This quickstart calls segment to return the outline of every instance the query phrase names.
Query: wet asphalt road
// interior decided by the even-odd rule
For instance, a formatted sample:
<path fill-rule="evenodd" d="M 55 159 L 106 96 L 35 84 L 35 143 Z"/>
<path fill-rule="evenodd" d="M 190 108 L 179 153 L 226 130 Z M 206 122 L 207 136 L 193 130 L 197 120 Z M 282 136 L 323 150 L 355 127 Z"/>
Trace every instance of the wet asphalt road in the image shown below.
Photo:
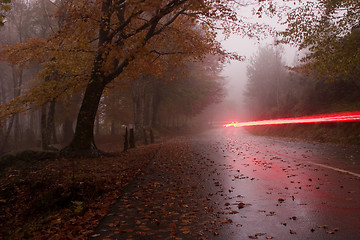
<path fill-rule="evenodd" d="M 216 205 L 220 211 L 237 211 L 240 213 L 228 215 L 232 222 L 221 226 L 219 235 L 213 239 L 355 239 L 360 239 L 360 149 L 356 147 L 347 147 L 331 144 L 312 143 L 287 139 L 252 136 L 242 129 L 229 128 L 212 130 L 192 138 L 192 150 L 198 154 L 205 156 L 211 163 L 208 167 L 209 174 L 206 183 L 206 189 L 211 197 L 212 202 Z M 243 208 L 239 209 L 238 203 L 242 204 Z"/>
<path fill-rule="evenodd" d="M 314 143 L 288 139 L 253 136 L 240 128 L 223 129 L 219 128 L 186 138 L 175 139 L 164 144 L 158 155 L 151 161 L 149 165 L 124 191 L 117 202 L 95 230 L 89 239 L 215 239 L 219 240 L 246 239 L 332 239 L 360 240 L 360 149 L 356 147 L 346 147 L 338 145 Z"/>

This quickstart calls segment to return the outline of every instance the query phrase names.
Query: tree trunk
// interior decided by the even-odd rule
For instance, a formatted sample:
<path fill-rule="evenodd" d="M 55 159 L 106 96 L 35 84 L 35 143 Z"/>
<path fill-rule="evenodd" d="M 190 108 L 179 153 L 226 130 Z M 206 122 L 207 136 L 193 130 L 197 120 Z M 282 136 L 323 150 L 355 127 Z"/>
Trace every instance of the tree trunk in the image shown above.
<path fill-rule="evenodd" d="M 134 113 L 135 127 L 136 129 L 140 129 L 143 127 L 144 123 L 144 103 L 143 96 L 139 95 L 141 96 L 136 96 L 134 103 Z"/>
<path fill-rule="evenodd" d="M 135 129 L 131 128 L 129 134 L 130 135 L 129 138 L 129 142 L 130 148 L 135 148 L 135 135 L 134 130 Z"/>
<path fill-rule="evenodd" d="M 103 0 L 101 6 L 101 12 L 104 13 L 99 23 L 99 31 L 97 51 L 90 79 L 87 85 L 81 106 L 79 112 L 76 125 L 75 133 L 70 145 L 61 150 L 61 155 L 76 156 L 97 156 L 105 154 L 97 148 L 94 141 L 94 123 L 101 97 L 106 84 L 112 81 L 116 77 L 120 75 L 123 70 L 129 63 L 132 58 L 133 57 L 123 60 L 121 64 L 115 60 L 114 65 L 114 72 L 106 77 L 103 69 L 104 63 L 108 55 L 108 52 L 104 52 L 104 48 L 110 45 L 114 40 L 111 36 L 110 32 L 111 24 L 111 9 L 113 5 L 111 0 Z"/>
<path fill-rule="evenodd" d="M 11 120 L 10 118 L 9 126 L 8 124 L 7 129 L 4 135 L 4 137 L 3 141 L 1 145 L 0 152 L 0 154 L 4 153 L 6 147 L 8 143 L 8 139 L 14 122 L 15 116 L 16 115 L 12 115 Z"/>
<path fill-rule="evenodd" d="M 20 130 L 21 128 L 19 118 L 19 114 L 17 113 L 15 114 L 14 129 L 13 127 L 14 135 L 14 149 L 17 150 L 18 150 L 18 146 L 20 145 Z"/>
<path fill-rule="evenodd" d="M 47 128 L 47 123 L 46 119 L 47 113 L 47 103 L 46 103 L 42 105 L 41 110 L 41 136 L 42 150 L 48 150 L 49 148 L 49 138 Z"/>
<path fill-rule="evenodd" d="M 136 135 L 140 140 L 144 137 L 142 129 L 143 129 L 144 125 L 144 112 L 145 106 L 144 108 L 145 100 L 144 102 L 145 95 L 145 91 L 146 79 L 143 77 L 139 77 L 141 78 L 136 79 L 131 82 L 131 89 L 134 106 L 134 119 Z"/>
<path fill-rule="evenodd" d="M 14 98 L 20 96 L 21 92 L 21 88 L 23 77 L 23 70 L 19 69 L 18 69 L 14 66 L 12 66 L 12 72 L 13 84 L 14 88 L 13 90 Z M 15 115 L 14 124 L 14 130 L 13 128 L 14 134 L 14 146 L 16 150 L 19 144 L 21 128 L 19 118 L 19 114 L 17 114 Z"/>
<path fill-rule="evenodd" d="M 148 131 L 144 128 L 143 127 L 143 132 L 144 144 L 147 145 L 148 145 L 147 132 Z"/>
<path fill-rule="evenodd" d="M 102 74 L 94 71 L 91 79 L 88 84 L 86 89 L 81 107 L 78 116 L 74 136 L 69 146 L 68 146 L 61 151 L 62 154 L 72 156 L 98 156 L 103 154 L 96 146 L 94 140 L 94 124 L 97 111 L 103 91 L 105 86 L 104 82 L 99 75 Z"/>
<path fill-rule="evenodd" d="M 128 129 L 126 126 L 125 128 L 124 143 L 124 147 L 123 151 L 126 152 L 128 148 Z"/>
<path fill-rule="evenodd" d="M 46 142 L 50 143 L 48 144 L 55 143 L 56 145 L 57 141 L 55 127 L 54 120 L 55 112 L 56 100 L 54 99 L 50 102 L 48 114 L 47 113 L 46 133 L 47 131 L 46 136 L 48 137 L 48 141 Z"/>

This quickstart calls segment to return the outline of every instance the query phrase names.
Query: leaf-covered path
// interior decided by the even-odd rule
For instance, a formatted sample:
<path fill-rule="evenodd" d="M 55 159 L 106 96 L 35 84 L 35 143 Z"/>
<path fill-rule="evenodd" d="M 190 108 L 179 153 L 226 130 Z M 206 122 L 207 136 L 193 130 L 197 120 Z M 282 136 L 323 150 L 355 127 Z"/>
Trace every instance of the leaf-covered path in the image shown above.
<path fill-rule="evenodd" d="M 360 239 L 360 204 L 358 200 L 360 196 L 360 154 L 359 149 L 335 145 L 311 143 L 294 140 L 253 136 L 239 130 L 232 132 L 230 130 L 216 129 L 202 134 L 186 138 L 178 138 L 164 144 L 159 153 L 138 178 L 129 185 L 95 231 L 90 235 L 90 239 L 285 239 Z"/>
<path fill-rule="evenodd" d="M 218 224 L 212 208 L 208 205 L 209 199 L 205 193 L 203 183 L 205 179 L 205 171 L 203 171 L 206 159 L 197 156 L 190 152 L 189 143 L 184 139 L 177 139 L 163 145 L 158 155 L 137 179 L 127 186 L 119 200 L 112 208 L 92 235 L 90 239 L 177 239 L 207 239 L 209 234 L 217 234 L 216 229 Z"/>

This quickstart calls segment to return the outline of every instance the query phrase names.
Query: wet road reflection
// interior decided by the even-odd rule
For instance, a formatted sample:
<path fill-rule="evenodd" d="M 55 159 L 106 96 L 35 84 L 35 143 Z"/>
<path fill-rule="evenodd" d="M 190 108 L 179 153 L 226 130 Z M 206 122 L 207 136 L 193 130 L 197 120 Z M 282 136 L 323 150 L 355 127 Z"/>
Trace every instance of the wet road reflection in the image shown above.
<path fill-rule="evenodd" d="M 360 239 L 360 178 L 355 174 L 360 174 L 360 149 L 330 144 L 320 144 L 301 141 L 252 136 L 241 129 L 216 129 L 192 138 L 193 151 L 206 157 L 209 162 L 206 186 L 211 201 L 217 208 L 220 217 L 225 216 L 231 220 L 230 224 L 223 224 L 216 239 Z"/>

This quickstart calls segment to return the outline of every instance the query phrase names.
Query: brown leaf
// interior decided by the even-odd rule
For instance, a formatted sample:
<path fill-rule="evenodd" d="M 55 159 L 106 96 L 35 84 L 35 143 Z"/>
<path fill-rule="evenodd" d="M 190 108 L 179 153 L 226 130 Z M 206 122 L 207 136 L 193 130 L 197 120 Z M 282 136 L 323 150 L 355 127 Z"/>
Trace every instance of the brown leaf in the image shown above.
<path fill-rule="evenodd" d="M 266 235 L 266 233 L 256 233 L 255 236 L 262 236 Z"/>
<path fill-rule="evenodd" d="M 327 229 L 328 226 L 326 225 L 321 225 L 317 227 L 320 228 Z"/>
<path fill-rule="evenodd" d="M 242 202 L 241 201 L 238 205 L 239 210 L 240 209 L 244 208 L 245 204 Z"/>
<path fill-rule="evenodd" d="M 134 231 L 133 229 L 119 229 L 119 232 L 122 233 L 130 233 Z"/>

